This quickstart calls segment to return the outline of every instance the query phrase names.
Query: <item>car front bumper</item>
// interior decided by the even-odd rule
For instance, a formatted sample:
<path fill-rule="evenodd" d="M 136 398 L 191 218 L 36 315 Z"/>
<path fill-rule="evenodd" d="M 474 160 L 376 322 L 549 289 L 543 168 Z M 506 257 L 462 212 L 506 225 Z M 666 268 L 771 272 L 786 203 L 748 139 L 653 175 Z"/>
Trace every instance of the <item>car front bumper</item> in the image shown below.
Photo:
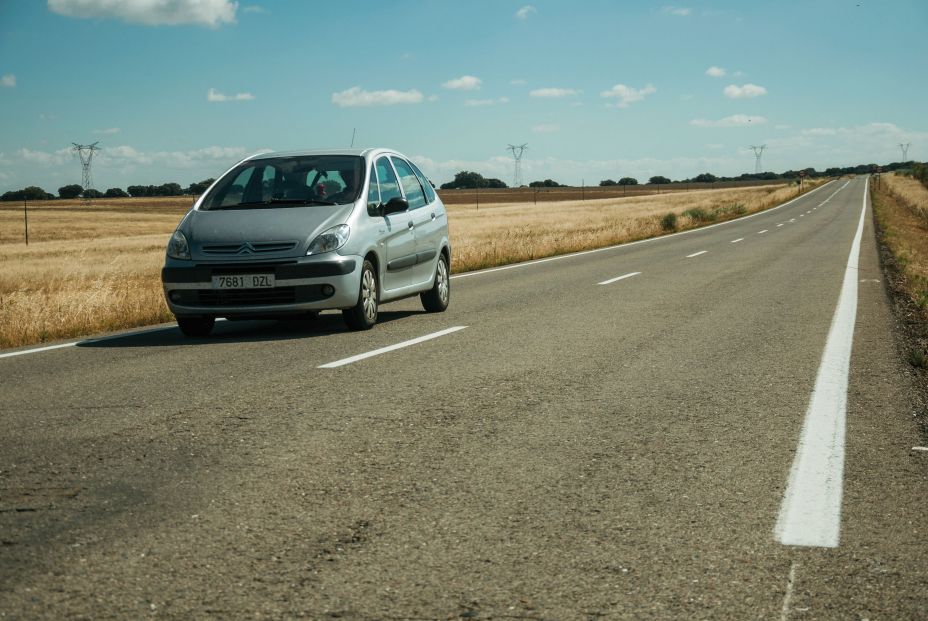
<path fill-rule="evenodd" d="M 348 308 L 357 304 L 363 257 L 334 255 L 275 262 L 199 262 L 168 259 L 162 271 L 162 280 L 166 302 L 171 312 L 177 316 L 215 316 L 220 317 L 285 315 L 309 311 Z M 260 274 L 274 275 L 274 286 L 270 288 L 250 289 L 218 289 L 213 287 L 213 276 L 223 275 Z"/>

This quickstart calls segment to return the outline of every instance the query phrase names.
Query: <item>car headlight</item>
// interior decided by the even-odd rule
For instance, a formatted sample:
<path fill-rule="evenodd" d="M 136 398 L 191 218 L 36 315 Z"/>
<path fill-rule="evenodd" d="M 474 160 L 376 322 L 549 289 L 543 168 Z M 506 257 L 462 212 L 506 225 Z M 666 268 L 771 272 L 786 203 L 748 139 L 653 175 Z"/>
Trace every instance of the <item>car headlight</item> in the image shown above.
<path fill-rule="evenodd" d="M 331 228 L 322 233 L 315 238 L 309 246 L 306 255 L 316 255 L 337 250 L 347 243 L 350 232 L 349 226 L 343 224 Z"/>
<path fill-rule="evenodd" d="M 189 260 L 191 259 L 191 255 L 186 237 L 181 231 L 176 230 L 170 239 L 167 249 L 167 254 L 170 258 Z"/>

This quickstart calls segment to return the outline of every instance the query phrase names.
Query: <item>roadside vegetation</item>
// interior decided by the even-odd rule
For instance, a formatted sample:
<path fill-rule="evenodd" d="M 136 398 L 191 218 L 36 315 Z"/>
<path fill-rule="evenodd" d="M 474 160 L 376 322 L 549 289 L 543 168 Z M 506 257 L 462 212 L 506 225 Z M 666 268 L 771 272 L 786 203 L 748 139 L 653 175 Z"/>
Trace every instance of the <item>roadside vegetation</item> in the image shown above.
<path fill-rule="evenodd" d="M 909 339 L 909 361 L 912 365 L 923 369 L 928 368 L 928 166 L 915 164 L 912 175 L 884 174 L 879 183 L 871 183 L 871 197 L 880 232 L 881 241 L 890 256 L 883 258 L 889 269 L 890 285 L 899 298 L 895 307 Z"/>
<path fill-rule="evenodd" d="M 7 203 L 0 206 L 0 349 L 170 321 L 171 317 L 162 298 L 160 275 L 167 239 L 192 202 L 192 197 L 101 199 L 88 206 L 79 199 L 29 203 L 29 246 L 24 243 L 25 216 L 22 205 Z M 468 205 L 448 205 L 453 252 L 452 272 L 462 272 L 642 239 L 728 219 L 772 207 L 796 196 L 797 186 L 776 185 L 633 197 L 551 203 L 540 206 L 529 203 L 494 204 L 475 208 Z"/>

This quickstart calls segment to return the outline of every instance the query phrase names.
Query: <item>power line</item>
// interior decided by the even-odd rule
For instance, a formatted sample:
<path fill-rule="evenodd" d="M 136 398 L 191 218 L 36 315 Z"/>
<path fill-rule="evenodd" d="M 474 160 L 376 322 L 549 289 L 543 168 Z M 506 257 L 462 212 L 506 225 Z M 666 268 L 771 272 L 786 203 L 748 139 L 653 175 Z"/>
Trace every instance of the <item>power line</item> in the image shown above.
<path fill-rule="evenodd" d="M 514 168 L 513 187 L 521 187 L 523 184 L 521 166 L 521 162 L 524 152 L 527 148 L 527 144 L 515 145 L 509 144 L 506 149 L 511 151 L 514 159 Z"/>
<path fill-rule="evenodd" d="M 755 155 L 756 160 L 755 165 L 755 174 L 760 174 L 762 171 L 761 156 L 767 145 L 753 145 L 749 148 L 751 148 Z"/>
<path fill-rule="evenodd" d="M 93 183 L 91 169 L 92 160 L 94 152 L 99 151 L 101 147 L 98 147 L 99 141 L 89 145 L 80 145 L 76 143 L 72 143 L 73 147 L 72 149 L 78 156 L 82 165 L 82 187 L 85 191 L 93 187 Z"/>

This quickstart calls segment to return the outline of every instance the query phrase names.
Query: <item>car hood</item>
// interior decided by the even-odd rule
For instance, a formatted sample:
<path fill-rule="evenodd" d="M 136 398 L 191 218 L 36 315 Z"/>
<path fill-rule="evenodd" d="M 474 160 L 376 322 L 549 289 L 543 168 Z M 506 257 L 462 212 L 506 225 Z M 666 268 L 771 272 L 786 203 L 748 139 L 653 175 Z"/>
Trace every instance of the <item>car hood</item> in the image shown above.
<path fill-rule="evenodd" d="M 319 205 L 273 208 L 218 210 L 193 210 L 180 227 L 187 239 L 193 260 L 206 261 L 243 261 L 259 259 L 275 259 L 305 256 L 309 244 L 317 235 L 333 226 L 345 223 L 354 205 L 323 206 Z"/>

